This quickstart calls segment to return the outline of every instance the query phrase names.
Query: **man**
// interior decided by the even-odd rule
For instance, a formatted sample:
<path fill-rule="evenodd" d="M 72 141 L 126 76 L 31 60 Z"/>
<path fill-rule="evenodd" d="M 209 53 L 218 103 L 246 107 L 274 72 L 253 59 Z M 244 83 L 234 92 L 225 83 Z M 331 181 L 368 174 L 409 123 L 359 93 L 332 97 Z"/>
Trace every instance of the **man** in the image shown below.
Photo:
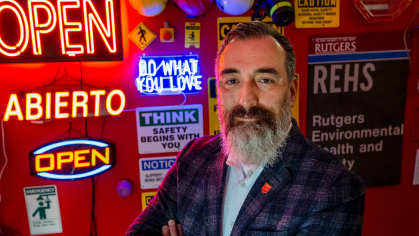
<path fill-rule="evenodd" d="M 126 235 L 227 235 L 361 235 L 362 227 L 365 189 L 362 181 L 355 175 L 348 171 L 336 157 L 305 139 L 291 115 L 291 107 L 295 104 L 297 84 L 294 76 L 295 68 L 295 56 L 292 48 L 287 39 L 270 26 L 260 22 L 240 23 L 228 34 L 218 52 L 216 62 L 216 72 L 218 88 L 218 102 L 221 136 L 207 136 L 191 141 L 179 154 L 176 162 L 168 172 L 156 195 L 145 210 L 132 224 Z"/>

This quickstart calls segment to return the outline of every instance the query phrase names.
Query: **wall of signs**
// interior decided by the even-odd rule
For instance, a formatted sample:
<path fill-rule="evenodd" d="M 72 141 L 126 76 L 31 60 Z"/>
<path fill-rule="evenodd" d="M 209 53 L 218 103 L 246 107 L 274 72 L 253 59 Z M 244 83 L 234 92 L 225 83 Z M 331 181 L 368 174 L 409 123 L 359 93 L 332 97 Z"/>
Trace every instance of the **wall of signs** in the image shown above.
<path fill-rule="evenodd" d="M 159 14 L 151 17 L 139 14 L 130 4 L 142 5 L 141 1 L 97 0 L 51 1 L 10 0 L 0 2 L 0 109 L 2 141 L 0 145 L 0 228 L 4 235 L 58 234 L 64 236 L 89 235 L 94 228 L 92 213 L 93 205 L 97 235 L 123 235 L 136 216 L 147 206 L 167 172 L 175 163 L 177 154 L 190 140 L 207 135 L 215 135 L 218 131 L 216 92 L 214 65 L 216 52 L 225 35 L 239 23 L 251 21 L 253 10 L 237 16 L 228 15 L 213 4 L 202 17 L 190 18 L 170 0 Z M 296 14 L 295 22 L 285 27 L 276 27 L 268 16 L 263 20 L 285 35 L 294 47 L 297 59 L 298 101 L 292 112 L 300 128 L 307 138 L 338 156 L 346 167 L 363 178 L 368 186 L 363 231 L 364 235 L 419 235 L 416 223 L 419 218 L 414 212 L 419 211 L 417 186 L 412 185 L 416 151 L 419 147 L 419 129 L 417 123 L 419 105 L 418 88 L 419 34 L 417 30 L 407 30 L 406 42 L 410 52 L 411 66 L 407 57 L 402 33 L 415 14 L 419 4 L 416 0 L 393 22 L 369 24 L 351 1 L 333 0 L 290 0 Z M 106 147 L 88 146 L 66 146 L 30 156 L 31 152 L 50 144 L 74 139 L 95 140 L 109 144 L 109 156 Z M 121 180 L 130 180 L 133 190 L 127 198 L 119 196 L 115 188 Z M 66 176 L 67 180 L 39 177 L 39 173 L 57 175 Z M 410 28 L 419 25 L 416 18 Z"/>

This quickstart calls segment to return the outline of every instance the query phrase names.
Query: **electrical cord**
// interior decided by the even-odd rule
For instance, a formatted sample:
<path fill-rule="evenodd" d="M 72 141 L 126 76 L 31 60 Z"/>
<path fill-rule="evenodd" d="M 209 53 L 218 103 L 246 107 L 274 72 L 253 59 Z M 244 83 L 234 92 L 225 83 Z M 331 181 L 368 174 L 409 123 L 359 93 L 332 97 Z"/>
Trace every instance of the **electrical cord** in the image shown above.
<path fill-rule="evenodd" d="M 97 176 L 95 181 L 95 177 L 92 177 L 92 201 L 91 220 L 91 227 L 90 236 L 94 236 L 93 235 L 97 236 L 97 227 L 94 210 L 95 210 L 95 197 L 96 193 L 95 193 L 98 180 L 100 176 Z M 103 139 L 104 132 L 106 120 L 107 116 L 104 116 L 102 126 L 101 134 L 100 138 Z M 93 233 L 94 230 L 94 235 Z"/>
<path fill-rule="evenodd" d="M 411 63 L 411 58 L 407 44 L 407 32 L 410 27 L 418 15 L 419 13 L 419 4 L 418 7 L 414 16 L 407 26 L 406 27 L 404 31 L 403 38 L 405 49 L 408 56 L 409 62 L 409 75 L 411 71 L 412 61 Z M 406 94 L 409 95 L 414 95 L 418 93 L 419 89 L 419 79 L 418 77 L 417 91 L 411 94 Z"/>
<path fill-rule="evenodd" d="M 175 105 L 175 107 L 170 110 L 174 110 L 177 109 L 181 107 L 186 103 L 187 99 L 187 97 L 185 93 L 183 92 L 180 93 L 184 96 L 184 101 L 180 104 L 179 105 Z M 124 109 L 123 112 L 131 111 L 135 111 L 137 109 Z M 144 86 L 147 90 L 148 86 L 147 85 L 143 85 L 143 88 Z"/>
<path fill-rule="evenodd" d="M 5 142 L 4 122 L 5 121 L 1 120 L 2 136 L 3 152 L 5 159 L 5 163 L 0 172 L 0 182 L 1 184 L 1 179 L 5 168 L 8 162 L 8 158 L 7 158 Z M 1 197 L 1 192 L 0 194 L 0 203 L 2 198 Z M 1 188 L 0 190 L 1 191 Z"/>
<path fill-rule="evenodd" d="M 94 236 L 93 235 L 97 236 L 97 229 L 95 216 L 94 212 L 95 206 L 95 186 L 96 186 L 95 182 L 94 177 L 91 178 L 92 182 L 92 203 L 91 220 L 91 227 L 90 236 Z M 92 230 L 93 231 L 94 229 L 94 234 L 93 234 Z"/>
<path fill-rule="evenodd" d="M 416 18 L 419 13 L 419 4 L 418 7 L 414 16 L 407 26 L 406 26 L 403 37 L 404 41 L 404 45 L 408 55 L 409 60 L 409 64 L 411 67 L 411 59 L 409 51 L 407 44 L 407 32 L 413 22 Z"/>

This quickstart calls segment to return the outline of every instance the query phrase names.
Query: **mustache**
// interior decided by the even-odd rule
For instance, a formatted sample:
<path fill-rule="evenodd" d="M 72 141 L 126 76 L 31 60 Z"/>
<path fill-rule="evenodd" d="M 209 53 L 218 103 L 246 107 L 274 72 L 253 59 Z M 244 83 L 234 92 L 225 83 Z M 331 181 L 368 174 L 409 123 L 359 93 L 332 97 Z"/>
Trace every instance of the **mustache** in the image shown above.
<path fill-rule="evenodd" d="M 268 116 L 272 114 L 272 112 L 262 107 L 258 106 L 254 106 L 247 109 L 240 105 L 237 105 L 230 110 L 230 116 L 233 117 L 241 118 L 245 116 L 246 116 L 249 118 L 262 118 Z"/>
<path fill-rule="evenodd" d="M 252 118 L 256 120 L 255 123 L 259 125 L 264 125 L 268 127 L 275 127 L 275 116 L 274 112 L 260 106 L 254 106 L 247 109 L 240 105 L 238 105 L 234 107 L 228 112 L 228 118 L 227 116 L 228 123 L 228 127 L 231 128 L 240 125 L 240 121 L 236 120 L 236 118 L 242 118 L 247 115 L 247 118 Z"/>

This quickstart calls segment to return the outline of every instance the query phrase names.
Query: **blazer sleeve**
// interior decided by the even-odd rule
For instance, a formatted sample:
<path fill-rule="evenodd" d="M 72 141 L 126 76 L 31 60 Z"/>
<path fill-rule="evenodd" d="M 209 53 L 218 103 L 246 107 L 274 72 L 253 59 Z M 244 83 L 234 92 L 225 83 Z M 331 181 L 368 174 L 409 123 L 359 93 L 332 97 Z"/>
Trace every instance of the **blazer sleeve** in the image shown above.
<path fill-rule="evenodd" d="M 297 235 L 300 236 L 324 236 L 328 235 L 349 236 L 361 236 L 364 216 L 365 190 L 364 184 L 358 177 L 353 175 L 339 181 L 330 189 L 317 195 L 317 204 L 313 207 L 313 211 L 299 227 Z"/>
<path fill-rule="evenodd" d="M 168 172 L 161 185 L 157 190 L 157 193 L 149 203 L 145 210 L 136 218 L 126 233 L 126 236 L 151 235 L 162 235 L 162 227 L 168 224 L 169 219 L 173 219 L 178 222 L 177 219 L 177 210 L 176 198 L 177 193 L 176 189 L 177 183 L 177 174 L 178 168 L 176 162 Z"/>
<path fill-rule="evenodd" d="M 179 222 L 178 218 L 177 203 L 177 186 L 179 166 L 179 160 L 195 141 L 193 140 L 186 145 L 179 154 L 175 162 L 168 172 L 163 180 L 161 185 L 157 188 L 157 192 L 146 208 L 134 221 L 128 229 L 125 236 L 152 235 L 162 235 L 162 227 L 168 224 L 169 219 L 173 219 L 177 222 Z"/>

